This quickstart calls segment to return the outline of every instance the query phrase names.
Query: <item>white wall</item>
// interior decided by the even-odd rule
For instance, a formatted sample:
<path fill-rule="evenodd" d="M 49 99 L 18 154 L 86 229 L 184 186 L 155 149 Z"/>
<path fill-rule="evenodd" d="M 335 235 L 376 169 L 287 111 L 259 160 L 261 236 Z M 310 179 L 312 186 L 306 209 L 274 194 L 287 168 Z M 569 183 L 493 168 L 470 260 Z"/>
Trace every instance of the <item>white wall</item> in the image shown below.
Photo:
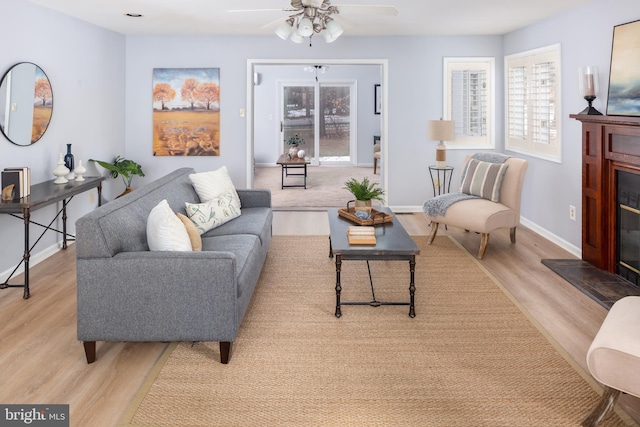
<path fill-rule="evenodd" d="M 119 35 L 24 1 L 0 1 L 0 20 L 1 36 L 0 74 L 4 74 L 10 67 L 19 62 L 32 62 L 40 66 L 50 79 L 54 98 L 54 107 L 51 124 L 42 138 L 31 146 L 16 146 L 0 135 L 0 168 L 22 166 L 31 167 L 33 184 L 52 179 L 59 153 L 66 152 L 66 144 L 71 143 L 76 162 L 81 159 L 85 162 L 90 157 L 102 159 L 124 151 L 124 58 L 125 38 Z M 1 273 L 11 269 L 23 258 L 23 222 L 8 215 L 0 215 L 0 234 L 4 243 L 0 248 L 0 280 L 4 281 L 7 277 Z M 93 189 L 93 204 L 88 193 L 76 196 L 71 202 L 67 211 L 69 230 L 75 232 L 75 219 L 94 209 L 97 191 Z M 31 261 L 37 261 L 37 253 L 57 247 L 58 235 L 49 232 L 35 248 Z M 53 205 L 34 212 L 31 219 L 47 225 L 61 206 Z M 31 225 L 31 242 L 35 242 L 42 228 Z M 113 181 L 105 183 L 105 193 L 109 195 Z M 22 297 L 16 290 L 16 297 Z"/>
<path fill-rule="evenodd" d="M 278 120 L 278 81 L 308 83 L 315 83 L 315 73 L 304 72 L 303 65 L 259 65 L 254 68 L 259 75 L 259 84 L 254 87 L 254 157 L 257 165 L 266 165 L 275 166 L 280 145 L 280 124 Z M 318 73 L 319 83 L 344 82 L 356 82 L 356 91 L 353 95 L 357 102 L 357 127 L 355 131 L 357 139 L 357 153 L 355 153 L 359 165 L 373 165 L 373 135 L 380 135 L 380 115 L 374 114 L 374 84 L 379 84 L 381 80 L 381 67 L 373 65 L 330 65 L 325 73 Z"/>
<path fill-rule="evenodd" d="M 568 117 L 572 114 L 577 114 L 587 106 L 586 102 L 580 95 L 578 83 L 578 70 L 580 66 L 591 65 L 598 66 L 600 92 L 593 106 L 604 114 L 606 107 L 613 29 L 617 25 L 640 19 L 640 9 L 636 0 L 598 0 L 576 10 L 561 14 L 529 27 L 504 35 L 504 54 L 507 55 L 557 43 L 561 43 L 562 121 L 562 163 L 560 164 L 525 156 L 530 163 L 525 182 L 522 214 L 530 225 L 552 234 L 576 248 L 578 253 L 581 246 L 582 170 L 581 123 Z M 575 222 L 569 219 L 569 205 L 576 206 L 578 215 Z"/>

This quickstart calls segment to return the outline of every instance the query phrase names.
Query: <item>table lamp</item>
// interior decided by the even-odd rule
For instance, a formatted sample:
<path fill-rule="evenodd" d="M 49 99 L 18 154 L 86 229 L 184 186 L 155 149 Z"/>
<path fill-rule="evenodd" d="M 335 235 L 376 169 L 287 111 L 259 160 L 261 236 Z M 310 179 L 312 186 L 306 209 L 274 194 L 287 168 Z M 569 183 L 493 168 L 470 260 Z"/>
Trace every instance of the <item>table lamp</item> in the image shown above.
<path fill-rule="evenodd" d="M 430 140 L 439 141 L 438 145 L 436 147 L 436 167 L 441 168 L 446 167 L 446 146 L 443 141 L 451 141 L 455 139 L 454 121 L 441 119 L 439 120 L 429 120 L 429 131 L 428 135 Z"/>

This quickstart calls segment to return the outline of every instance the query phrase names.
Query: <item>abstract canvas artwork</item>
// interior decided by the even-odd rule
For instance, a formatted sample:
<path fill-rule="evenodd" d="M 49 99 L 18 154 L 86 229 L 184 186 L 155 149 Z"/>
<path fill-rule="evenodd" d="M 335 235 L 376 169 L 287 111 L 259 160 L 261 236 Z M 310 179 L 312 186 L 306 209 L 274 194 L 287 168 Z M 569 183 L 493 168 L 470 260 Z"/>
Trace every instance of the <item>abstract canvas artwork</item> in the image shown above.
<path fill-rule="evenodd" d="M 640 42 L 640 20 L 620 25 L 614 27 L 613 39 L 607 108 L 607 115 L 632 116 L 640 116 Z"/>
<path fill-rule="evenodd" d="M 219 68 L 158 68 L 153 70 L 153 156 L 220 156 L 220 75 Z"/>

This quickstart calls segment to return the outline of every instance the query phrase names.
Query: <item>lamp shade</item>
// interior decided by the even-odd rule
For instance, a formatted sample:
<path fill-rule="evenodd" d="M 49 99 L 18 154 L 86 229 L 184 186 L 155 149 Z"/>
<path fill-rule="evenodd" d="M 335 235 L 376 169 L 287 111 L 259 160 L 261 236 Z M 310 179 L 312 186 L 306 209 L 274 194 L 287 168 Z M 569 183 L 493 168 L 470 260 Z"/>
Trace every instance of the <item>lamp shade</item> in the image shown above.
<path fill-rule="evenodd" d="M 304 17 L 304 18 L 300 20 L 298 27 L 298 34 L 302 37 L 308 37 L 312 35 L 314 30 L 312 21 L 308 17 Z"/>
<path fill-rule="evenodd" d="M 294 42 L 299 44 L 303 42 L 304 40 L 304 38 L 296 31 L 292 31 L 291 35 L 290 36 L 290 40 Z"/>
<path fill-rule="evenodd" d="M 344 31 L 343 27 L 337 22 L 336 21 L 332 19 L 328 19 L 326 25 L 326 30 L 330 35 L 332 40 L 334 40 L 338 38 Z"/>
<path fill-rule="evenodd" d="M 288 38 L 291 34 L 293 30 L 293 28 L 292 23 L 288 20 L 286 21 L 281 23 L 275 30 L 275 34 L 279 37 L 284 40 L 287 40 Z"/>
<path fill-rule="evenodd" d="M 429 123 L 428 136 L 430 140 L 439 141 L 451 141 L 455 139 L 454 121 L 450 120 L 430 120 Z"/>

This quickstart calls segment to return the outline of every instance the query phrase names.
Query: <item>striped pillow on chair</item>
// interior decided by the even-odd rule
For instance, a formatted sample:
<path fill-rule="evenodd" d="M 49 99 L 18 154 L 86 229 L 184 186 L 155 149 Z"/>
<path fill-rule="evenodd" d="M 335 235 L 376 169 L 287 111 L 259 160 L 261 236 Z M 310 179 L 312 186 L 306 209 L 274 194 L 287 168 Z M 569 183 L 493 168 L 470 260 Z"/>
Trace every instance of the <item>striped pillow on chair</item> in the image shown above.
<path fill-rule="evenodd" d="M 504 175 L 508 166 L 506 163 L 492 163 L 471 159 L 468 163 L 460 188 L 460 192 L 467 194 L 473 195 L 496 202 L 499 202 L 500 189 Z"/>

